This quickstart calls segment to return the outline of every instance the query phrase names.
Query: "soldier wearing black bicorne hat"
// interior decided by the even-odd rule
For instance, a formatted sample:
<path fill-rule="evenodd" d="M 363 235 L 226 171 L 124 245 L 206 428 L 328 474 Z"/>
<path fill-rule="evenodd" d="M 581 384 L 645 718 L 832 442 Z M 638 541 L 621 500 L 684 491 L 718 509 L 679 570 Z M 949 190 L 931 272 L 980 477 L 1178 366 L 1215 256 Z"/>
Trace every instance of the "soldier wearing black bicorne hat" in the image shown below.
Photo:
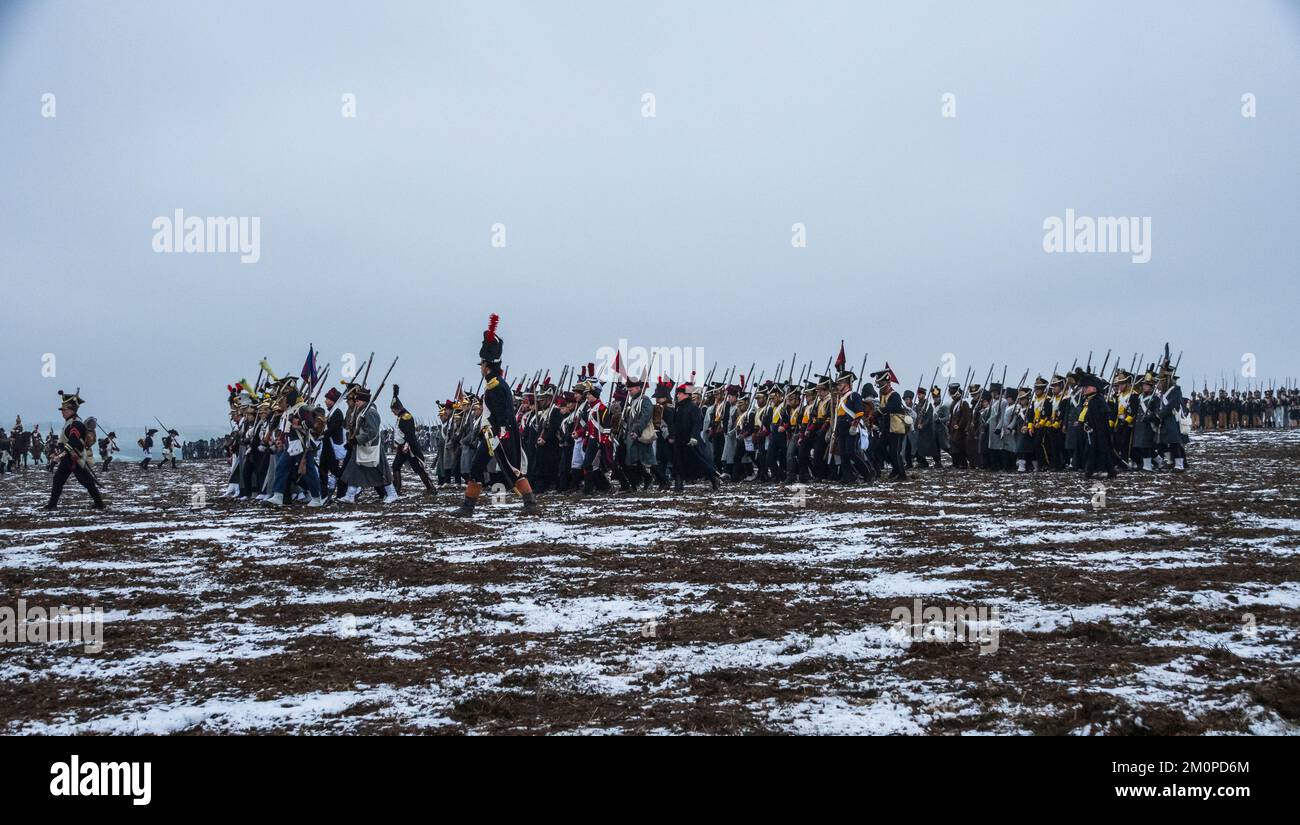
<path fill-rule="evenodd" d="M 863 480 L 872 480 L 879 477 L 879 471 L 863 454 L 861 448 L 861 431 L 866 425 L 867 408 L 863 396 L 854 389 L 858 377 L 852 371 L 841 370 L 836 378 L 836 408 L 834 418 L 835 455 L 840 459 L 838 480 L 843 483 L 852 483 L 855 479 L 855 474 Z"/>
<path fill-rule="evenodd" d="M 704 415 L 693 399 L 694 387 L 689 381 L 676 386 L 674 393 L 676 406 L 669 440 L 673 447 L 674 491 L 683 492 L 685 477 L 706 478 L 715 492 L 720 486 L 712 457 L 712 452 L 708 444 L 701 440 L 704 427 Z"/>
<path fill-rule="evenodd" d="M 540 513 L 531 485 L 525 475 L 527 468 L 523 466 L 520 434 L 515 416 L 512 392 L 500 374 L 504 340 L 496 333 L 499 320 L 497 314 L 491 314 L 480 349 L 480 368 L 484 381 L 483 410 L 477 425 L 482 434 L 471 465 L 463 503 L 452 515 L 472 516 L 487 476 L 489 462 L 494 461 L 507 483 L 523 498 L 525 514 Z"/>
<path fill-rule="evenodd" d="M 400 386 L 395 383 L 392 388 L 393 393 L 390 408 L 397 420 L 396 433 L 394 439 L 394 450 L 395 454 L 391 467 L 392 484 L 396 493 L 401 494 L 401 470 L 403 465 L 409 463 L 414 471 L 424 484 L 426 494 L 434 495 L 434 485 L 426 467 L 426 458 L 415 427 L 414 417 L 405 407 L 399 396 Z"/>
<path fill-rule="evenodd" d="M 1131 468 L 1132 446 L 1135 420 L 1138 409 L 1139 397 L 1133 386 L 1134 377 L 1126 370 L 1120 367 L 1113 376 L 1114 394 L 1111 410 L 1113 437 L 1112 441 L 1119 465 L 1127 470 Z"/>
<path fill-rule="evenodd" d="M 879 406 L 885 459 L 892 468 L 888 478 L 892 481 L 908 480 L 903 466 L 902 445 L 907 429 L 905 418 L 907 413 L 901 397 L 893 387 L 898 378 L 886 362 L 884 369 L 870 373 L 879 392 L 880 398 Z"/>
<path fill-rule="evenodd" d="M 1083 450 L 1085 478 L 1090 478 L 1096 473 L 1104 470 L 1109 479 L 1117 475 L 1111 437 L 1109 410 L 1105 397 L 1107 382 L 1098 376 L 1085 372 L 1076 376 L 1076 382 L 1082 392 L 1082 404 L 1077 419 L 1080 430 L 1080 441 L 1079 448 Z"/>
<path fill-rule="evenodd" d="M 96 481 L 88 466 L 85 456 L 87 428 L 78 416 L 79 407 L 84 403 L 78 392 L 67 394 L 59 391 L 62 400 L 59 409 L 64 420 L 64 424 L 59 443 L 62 451 L 58 465 L 54 472 L 51 494 L 45 509 L 51 510 L 55 509 L 68 476 L 73 474 L 88 492 L 96 509 L 104 509 L 105 505 L 98 489 Z"/>
<path fill-rule="evenodd" d="M 1184 437 L 1181 431 L 1180 416 L 1183 406 L 1183 396 L 1174 367 L 1170 361 L 1166 344 L 1166 354 L 1161 364 L 1157 382 L 1157 390 L 1160 395 L 1160 422 L 1157 432 L 1157 443 L 1161 452 L 1172 465 L 1174 472 L 1185 472 L 1185 460 Z"/>
<path fill-rule="evenodd" d="M 153 436 L 159 431 L 155 428 L 146 428 L 145 433 L 137 442 L 143 453 L 144 457 L 139 465 L 143 469 L 147 469 L 152 460 L 151 451 L 154 443 Z"/>
<path fill-rule="evenodd" d="M 558 485 L 560 477 L 560 464 L 563 453 L 561 431 L 564 415 L 561 410 L 563 402 L 557 387 L 546 376 L 536 392 L 537 407 L 533 417 L 536 466 L 530 466 L 529 474 L 535 493 L 547 493 Z"/>

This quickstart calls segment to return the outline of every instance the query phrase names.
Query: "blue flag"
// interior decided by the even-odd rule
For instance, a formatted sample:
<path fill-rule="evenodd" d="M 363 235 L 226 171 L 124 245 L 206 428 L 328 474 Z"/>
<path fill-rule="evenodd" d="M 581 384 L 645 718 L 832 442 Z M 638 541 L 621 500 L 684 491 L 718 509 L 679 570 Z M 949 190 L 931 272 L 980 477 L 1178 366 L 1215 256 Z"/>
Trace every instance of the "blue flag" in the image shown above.
<path fill-rule="evenodd" d="M 315 384 L 317 379 L 317 374 L 316 359 L 313 346 L 309 344 L 309 351 L 301 371 L 300 376 L 305 384 Z"/>

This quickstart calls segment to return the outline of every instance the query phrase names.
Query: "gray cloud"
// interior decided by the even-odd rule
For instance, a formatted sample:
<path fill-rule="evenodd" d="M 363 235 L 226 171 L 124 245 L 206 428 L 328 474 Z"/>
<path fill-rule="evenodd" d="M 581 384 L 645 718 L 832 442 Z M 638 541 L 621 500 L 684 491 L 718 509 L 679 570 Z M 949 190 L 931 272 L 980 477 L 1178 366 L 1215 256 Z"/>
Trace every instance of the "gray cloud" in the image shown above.
<path fill-rule="evenodd" d="M 258 357 L 295 372 L 310 340 L 334 363 L 344 351 L 397 355 L 404 398 L 424 410 L 475 372 L 477 341 L 489 311 L 502 314 L 507 358 L 518 370 L 590 360 L 606 344 L 699 346 L 723 364 L 816 354 L 819 368 L 845 337 L 853 366 L 866 348 L 874 365 L 888 358 L 908 381 L 949 351 L 982 374 L 991 360 L 1041 372 L 1088 349 L 1147 350 L 1172 339 L 1192 380 L 1239 367 L 1242 352 L 1257 353 L 1262 377 L 1300 372 L 1300 352 L 1290 315 L 1298 301 L 1300 81 L 1296 7 L 1291 3 L 861 4 L 433 3 L 62 3 L 9 7 L 0 18 L 0 262 L 7 308 L 0 335 L 9 367 L 1 411 L 53 412 L 56 388 L 80 385 L 96 414 L 126 420 L 221 421 L 224 384 L 255 373 Z M 151 221 L 182 207 L 188 214 L 261 216 L 261 261 L 243 266 L 234 255 L 157 255 L 151 250 Z M 1068 208 L 1087 215 L 1151 216 L 1152 261 L 1134 266 L 1127 255 L 1045 255 L 1041 221 Z M 58 118 L 39 117 L 42 93 L 57 94 Z M 342 93 L 357 94 L 358 118 L 340 118 Z M 957 94 L 958 118 L 940 118 L 942 93 Z M 1239 116 L 1242 93 L 1258 96 L 1258 118 Z M 490 226 L 506 223 L 508 247 L 490 247 Z M 57 354 L 58 378 L 41 378 L 40 357 Z M 792 223 L 807 225 L 808 248 L 790 246 Z M 641 118 L 642 93 L 656 94 L 657 117 Z"/>

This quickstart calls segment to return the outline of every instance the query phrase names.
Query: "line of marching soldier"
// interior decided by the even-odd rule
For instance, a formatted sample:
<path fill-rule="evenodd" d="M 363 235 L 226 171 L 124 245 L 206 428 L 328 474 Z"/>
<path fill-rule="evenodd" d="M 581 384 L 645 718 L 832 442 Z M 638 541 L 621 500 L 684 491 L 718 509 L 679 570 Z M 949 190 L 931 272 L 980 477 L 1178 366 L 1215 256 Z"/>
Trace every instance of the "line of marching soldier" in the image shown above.
<path fill-rule="evenodd" d="M 1253 428 L 1279 429 L 1300 427 L 1300 389 L 1286 388 L 1240 391 L 1221 388 L 1215 393 L 1204 385 L 1201 391 L 1191 393 L 1190 408 L 1193 429 L 1202 431 Z"/>
<path fill-rule="evenodd" d="M 601 380 L 594 364 L 586 364 L 569 387 L 559 387 L 547 377 L 508 384 L 500 362 L 503 342 L 495 332 L 495 315 L 480 349 L 483 394 L 463 392 L 439 405 L 427 460 L 410 415 L 395 396 L 394 461 L 390 466 L 368 389 L 350 384 L 343 398 L 349 413 L 336 410 L 337 389 L 325 395 L 325 406 L 310 411 L 296 399 L 292 385 L 255 410 L 245 403 L 237 433 L 245 446 L 232 475 L 231 494 L 282 503 L 286 478 L 304 489 L 297 495 L 316 507 L 333 497 L 351 503 L 359 490 L 374 488 L 386 503 L 397 498 L 401 467 L 409 464 L 431 493 L 437 486 L 464 485 L 465 495 L 457 514 L 472 514 L 484 489 L 522 496 L 527 512 L 537 512 L 536 494 L 683 489 L 694 480 L 716 489 L 724 482 L 787 483 L 907 480 L 909 470 L 949 464 L 955 468 L 1010 472 L 1078 470 L 1086 474 L 1186 469 L 1185 446 L 1192 428 L 1189 407 L 1168 358 L 1137 376 L 1117 367 L 1109 381 L 1082 368 L 1035 379 L 1030 387 L 960 384 L 903 391 L 889 364 L 862 380 L 837 360 L 835 372 L 795 381 L 677 383 L 661 375 L 652 381 L 621 373 L 611 384 Z M 297 473 L 286 457 L 318 456 L 321 494 L 308 460 Z M 305 448 L 292 446 L 298 432 L 304 433 Z"/>

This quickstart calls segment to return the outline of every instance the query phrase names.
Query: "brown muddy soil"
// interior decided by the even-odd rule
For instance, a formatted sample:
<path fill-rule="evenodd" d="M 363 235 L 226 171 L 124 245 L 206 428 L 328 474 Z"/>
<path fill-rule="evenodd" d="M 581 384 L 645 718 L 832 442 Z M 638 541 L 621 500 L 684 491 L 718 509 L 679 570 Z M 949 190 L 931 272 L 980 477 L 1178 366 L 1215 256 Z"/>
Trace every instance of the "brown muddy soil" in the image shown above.
<path fill-rule="evenodd" d="M 946 469 L 921 471 L 909 484 L 842 487 L 727 486 L 715 496 L 699 485 L 685 495 L 550 496 L 540 519 L 522 518 L 517 501 L 486 502 L 469 523 L 447 517 L 460 491 L 419 496 L 414 481 L 398 504 L 276 509 L 218 498 L 226 471 L 218 462 L 188 463 L 173 471 L 121 466 L 104 475 L 109 511 L 95 514 L 74 480 L 56 514 L 40 512 L 51 478 L 42 468 L 0 478 L 0 606 L 102 608 L 103 651 L 88 653 L 80 643 L 0 642 L 0 733 L 104 732 L 123 733 L 960 733 L 1111 734 L 1292 733 L 1300 731 L 1300 441 L 1298 433 L 1240 432 L 1197 437 L 1186 474 L 1125 475 L 1106 485 L 1105 507 L 1094 508 L 1095 485 L 1074 474 L 995 475 Z M 976 623 L 958 627 L 928 621 L 929 608 L 960 609 Z"/>

